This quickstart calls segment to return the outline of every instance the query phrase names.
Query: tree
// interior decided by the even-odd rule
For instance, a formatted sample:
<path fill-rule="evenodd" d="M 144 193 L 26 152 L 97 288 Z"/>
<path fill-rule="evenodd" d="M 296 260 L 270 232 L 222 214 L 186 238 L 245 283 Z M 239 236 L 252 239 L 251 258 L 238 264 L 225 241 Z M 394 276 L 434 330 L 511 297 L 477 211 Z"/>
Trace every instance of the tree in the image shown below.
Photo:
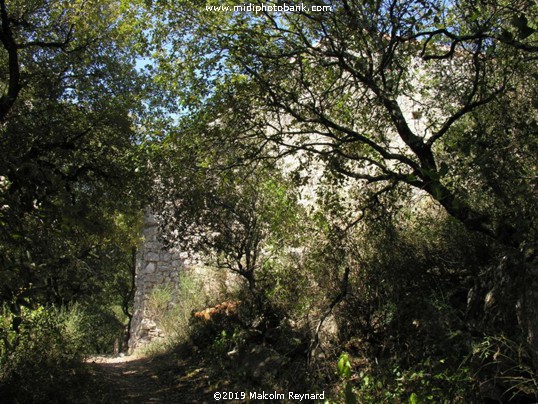
<path fill-rule="evenodd" d="M 183 250 L 195 254 L 201 254 L 208 264 L 239 275 L 245 282 L 255 309 L 262 314 L 271 314 L 272 308 L 267 296 L 271 283 L 270 275 L 264 269 L 283 249 L 293 246 L 293 235 L 297 225 L 299 208 L 296 203 L 297 196 L 292 186 L 275 167 L 266 162 L 255 167 L 238 165 L 233 168 L 229 167 L 235 160 L 233 147 L 223 149 L 199 140 L 199 131 L 203 129 L 219 131 L 229 130 L 229 126 L 215 126 L 199 117 L 191 127 L 175 139 L 172 135 L 159 150 L 158 159 L 152 160 L 157 180 L 153 210 L 158 213 L 165 240 L 170 244 L 181 246 Z"/>
<path fill-rule="evenodd" d="M 263 119 L 272 130 L 261 129 L 258 120 L 251 123 L 257 137 L 289 149 L 301 149 L 320 155 L 335 171 L 367 183 L 402 182 L 427 192 L 451 214 L 471 229 L 481 231 L 504 243 L 517 246 L 521 240 L 514 233 L 523 236 L 530 229 L 514 228 L 511 220 L 500 220 L 470 203 L 449 185 L 453 161 L 442 159 L 439 151 L 446 136 L 454 133 L 458 122 L 501 98 L 515 96 L 516 82 L 524 75 L 527 80 L 533 79 L 534 29 L 527 24 L 536 11 L 535 6 L 522 2 L 515 4 L 486 3 L 479 7 L 464 2 L 443 7 L 434 2 L 337 2 L 329 4 L 331 11 L 274 13 L 266 8 L 254 16 L 239 12 L 217 13 L 203 7 L 188 12 L 184 4 L 168 5 L 166 11 L 175 17 L 170 41 L 181 38 L 183 46 L 172 48 L 167 62 L 183 67 L 185 71 L 177 73 L 180 86 L 199 96 L 220 96 L 221 89 L 236 81 L 246 81 L 258 115 L 254 118 L 248 114 L 245 119 Z M 181 16 L 196 17 L 196 24 L 181 24 Z"/>
<path fill-rule="evenodd" d="M 66 305 L 83 299 L 102 288 L 103 274 L 115 269 L 104 265 L 106 254 L 114 254 L 115 246 L 108 240 L 120 231 L 116 221 L 122 214 L 135 217 L 144 197 L 139 187 L 141 179 L 134 170 L 139 166 L 138 134 L 135 129 L 135 119 L 143 110 L 139 102 L 143 96 L 142 78 L 135 70 L 135 32 L 131 13 L 124 3 L 113 1 L 72 2 L 36 0 L 36 1 L 0 1 L 1 39 L 0 81 L 3 93 L 0 99 L 0 174 L 2 183 L 0 191 L 0 224 L 1 278 L 0 303 L 9 305 L 16 315 L 22 305 L 49 304 Z M 130 247 L 120 253 L 130 262 Z"/>
<path fill-rule="evenodd" d="M 531 1 L 450 2 L 393 0 L 389 1 L 362 1 L 306 2 L 306 12 L 301 8 L 276 13 L 269 8 L 280 3 L 252 3 L 260 10 L 254 13 L 235 7 L 233 2 L 218 3 L 221 9 L 207 3 L 157 2 L 152 10 L 164 21 L 153 34 L 162 51 L 158 56 L 162 76 L 181 90 L 176 94 L 187 110 L 212 110 L 215 123 L 224 118 L 235 123 L 235 131 L 205 134 L 210 141 L 239 145 L 239 158 L 246 162 L 295 153 L 306 163 L 315 158 L 338 178 L 352 178 L 373 195 L 405 186 L 427 194 L 469 230 L 482 233 L 514 257 L 511 282 L 520 289 L 515 300 L 524 305 L 520 325 L 537 364 L 538 349 L 535 294 L 523 285 L 536 284 L 534 270 L 536 229 L 536 130 L 537 126 L 536 105 L 536 3 Z M 328 6 L 321 12 L 314 12 L 312 6 Z"/>

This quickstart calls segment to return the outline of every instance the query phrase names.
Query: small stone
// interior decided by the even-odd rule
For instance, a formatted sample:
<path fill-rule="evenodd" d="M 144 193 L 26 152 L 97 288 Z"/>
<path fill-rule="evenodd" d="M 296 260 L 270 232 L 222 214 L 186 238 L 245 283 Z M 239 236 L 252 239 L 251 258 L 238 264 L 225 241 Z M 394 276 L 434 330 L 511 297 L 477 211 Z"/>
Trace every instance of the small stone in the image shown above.
<path fill-rule="evenodd" d="M 143 232 L 143 236 L 147 239 L 152 239 L 157 236 L 158 228 L 156 227 L 150 227 L 143 229 L 142 234 Z"/>
<path fill-rule="evenodd" d="M 167 252 L 161 252 L 160 256 L 160 260 L 163 261 L 170 261 L 171 259 L 171 254 Z"/>
<path fill-rule="evenodd" d="M 153 252 L 149 252 L 145 255 L 145 259 L 148 261 L 159 261 L 159 254 Z"/>
<path fill-rule="evenodd" d="M 155 268 L 156 268 L 155 264 L 152 262 L 151 262 L 146 265 L 145 270 L 146 273 L 151 273 L 155 272 Z"/>

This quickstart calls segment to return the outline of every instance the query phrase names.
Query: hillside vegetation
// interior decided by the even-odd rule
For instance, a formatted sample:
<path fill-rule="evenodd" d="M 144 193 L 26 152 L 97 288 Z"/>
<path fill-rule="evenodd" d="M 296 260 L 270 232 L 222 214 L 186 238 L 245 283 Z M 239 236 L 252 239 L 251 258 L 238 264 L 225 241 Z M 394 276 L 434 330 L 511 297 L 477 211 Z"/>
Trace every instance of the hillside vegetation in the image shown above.
<path fill-rule="evenodd" d="M 532 403 L 538 401 L 538 264 L 537 260 L 538 74 L 538 6 L 534 0 L 501 1 L 371 0 L 304 1 L 301 8 L 284 9 L 284 2 L 253 3 L 250 11 L 232 1 L 0 0 L 0 397 L 6 402 L 91 402 L 92 380 L 108 376 L 127 389 L 114 367 L 95 377 L 95 367 L 83 364 L 85 356 L 125 351 L 132 316 L 136 258 L 144 209 L 151 208 L 159 220 L 163 243 L 191 254 L 215 272 L 235 274 L 235 287 L 209 291 L 187 272 L 178 291 L 165 285 L 148 296 L 154 315 L 168 337 L 138 355 L 169 355 L 165 365 L 138 370 L 166 381 L 171 398 L 211 400 L 213 390 L 326 392 L 329 402 L 437 402 Z M 186 380 L 193 380 L 193 396 L 187 396 Z M 100 400 L 109 397 L 105 381 Z"/>

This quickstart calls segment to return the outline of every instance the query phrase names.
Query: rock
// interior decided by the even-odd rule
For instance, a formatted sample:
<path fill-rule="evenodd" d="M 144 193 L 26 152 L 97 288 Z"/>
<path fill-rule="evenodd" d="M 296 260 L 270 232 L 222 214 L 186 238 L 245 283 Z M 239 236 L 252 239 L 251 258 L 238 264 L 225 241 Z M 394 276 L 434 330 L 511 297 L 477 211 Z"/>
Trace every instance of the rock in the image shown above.
<path fill-rule="evenodd" d="M 163 338 L 163 333 L 153 319 L 149 318 L 152 314 L 147 311 L 148 298 L 151 294 L 152 289 L 158 286 L 177 283 L 178 277 L 176 273 L 178 269 L 183 267 L 183 262 L 180 257 L 178 251 L 165 250 L 164 245 L 158 241 L 158 222 L 150 212 L 146 212 L 144 219 L 144 227 L 142 231 L 144 239 L 137 255 L 135 268 L 136 272 L 135 279 L 134 314 L 131 323 L 129 346 L 129 352 L 133 352 L 139 345 L 147 343 L 156 338 Z"/>
<path fill-rule="evenodd" d="M 156 262 L 159 261 L 159 254 L 154 252 L 150 252 L 146 253 L 144 258 L 145 258 L 146 261 L 152 261 Z"/>
<path fill-rule="evenodd" d="M 144 270 L 146 273 L 150 274 L 155 272 L 155 264 L 152 262 L 151 262 L 147 264 Z"/>
<path fill-rule="evenodd" d="M 276 375 L 280 370 L 288 361 L 288 359 L 269 347 L 262 345 L 256 345 L 251 347 L 247 353 L 236 355 L 240 364 L 241 368 L 245 370 L 247 374 L 251 375 L 254 380 L 261 380 Z"/>

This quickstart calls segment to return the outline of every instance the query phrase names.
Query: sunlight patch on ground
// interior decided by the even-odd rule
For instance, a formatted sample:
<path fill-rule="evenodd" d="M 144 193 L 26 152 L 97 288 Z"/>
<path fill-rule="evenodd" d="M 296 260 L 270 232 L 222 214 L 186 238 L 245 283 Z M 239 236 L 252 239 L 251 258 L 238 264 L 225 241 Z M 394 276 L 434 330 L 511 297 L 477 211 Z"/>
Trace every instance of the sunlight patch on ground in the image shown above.
<path fill-rule="evenodd" d="M 119 363 L 130 362 L 135 360 L 139 360 L 141 358 L 134 356 L 136 355 L 114 356 L 98 355 L 96 356 L 90 356 L 86 358 L 84 362 L 89 363 Z"/>

